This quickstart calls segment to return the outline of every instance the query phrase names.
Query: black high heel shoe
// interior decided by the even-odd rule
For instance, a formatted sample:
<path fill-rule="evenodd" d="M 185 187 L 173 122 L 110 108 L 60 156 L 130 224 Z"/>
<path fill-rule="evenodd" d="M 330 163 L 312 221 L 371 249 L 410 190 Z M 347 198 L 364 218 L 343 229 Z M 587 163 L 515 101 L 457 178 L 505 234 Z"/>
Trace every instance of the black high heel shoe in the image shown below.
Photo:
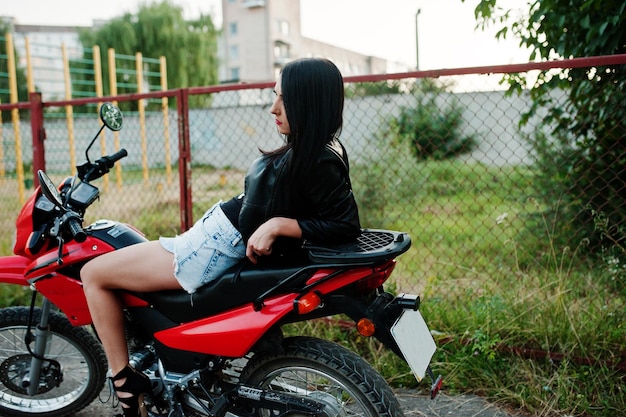
<path fill-rule="evenodd" d="M 119 401 L 123 404 L 122 408 L 124 417 L 147 417 L 147 411 L 143 403 L 143 394 L 151 391 L 151 386 L 149 378 L 145 375 L 137 371 L 128 364 L 124 369 L 111 378 L 116 394 L 121 393 L 132 394 L 128 397 L 121 397 L 117 395 Z M 126 380 L 120 386 L 116 386 L 114 382 L 124 379 Z"/>

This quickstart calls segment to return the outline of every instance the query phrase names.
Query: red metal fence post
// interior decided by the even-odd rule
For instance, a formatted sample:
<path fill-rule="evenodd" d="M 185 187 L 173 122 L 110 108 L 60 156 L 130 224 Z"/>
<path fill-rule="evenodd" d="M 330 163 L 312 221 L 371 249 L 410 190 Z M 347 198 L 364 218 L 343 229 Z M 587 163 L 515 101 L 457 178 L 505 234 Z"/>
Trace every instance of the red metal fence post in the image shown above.
<path fill-rule="evenodd" d="M 44 125 L 43 110 L 42 95 L 38 92 L 33 92 L 29 94 L 31 123 L 33 155 L 33 178 L 35 187 L 39 186 L 37 172 L 40 169 L 45 171 L 45 149 L 44 142 L 46 135 Z"/>
<path fill-rule="evenodd" d="M 192 197 L 191 172 L 191 152 L 189 126 L 189 90 L 185 88 L 178 90 L 177 98 L 179 151 L 179 171 L 180 193 L 180 203 L 181 231 L 185 231 L 192 226 L 193 222 Z"/>

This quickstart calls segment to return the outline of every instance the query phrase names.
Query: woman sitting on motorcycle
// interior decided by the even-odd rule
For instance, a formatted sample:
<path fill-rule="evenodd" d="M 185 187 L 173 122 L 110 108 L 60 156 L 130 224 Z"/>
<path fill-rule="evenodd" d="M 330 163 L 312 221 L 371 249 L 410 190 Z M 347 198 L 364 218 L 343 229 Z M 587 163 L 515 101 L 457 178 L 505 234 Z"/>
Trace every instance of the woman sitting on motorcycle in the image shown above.
<path fill-rule="evenodd" d="M 176 237 L 137 244 L 94 258 L 82 268 L 81 277 L 93 322 L 103 345 L 113 377 L 113 382 L 125 416 L 137 416 L 142 411 L 139 406 L 141 395 L 150 391 L 149 379 L 128 365 L 129 358 L 123 327 L 123 312 L 117 290 L 144 292 L 182 288 L 190 293 L 221 275 L 227 269 L 246 258 L 253 263 L 292 256 L 305 240 L 320 242 L 353 240 L 361 231 L 357 206 L 352 193 L 347 155 L 338 138 L 343 122 L 344 84 L 340 71 L 330 60 L 307 58 L 291 62 L 284 67 L 275 84 L 275 101 L 270 109 L 279 132 L 287 141 L 279 148 L 262 154 L 251 166 L 245 178 L 244 193 L 228 201 L 217 203 L 186 232 Z"/>

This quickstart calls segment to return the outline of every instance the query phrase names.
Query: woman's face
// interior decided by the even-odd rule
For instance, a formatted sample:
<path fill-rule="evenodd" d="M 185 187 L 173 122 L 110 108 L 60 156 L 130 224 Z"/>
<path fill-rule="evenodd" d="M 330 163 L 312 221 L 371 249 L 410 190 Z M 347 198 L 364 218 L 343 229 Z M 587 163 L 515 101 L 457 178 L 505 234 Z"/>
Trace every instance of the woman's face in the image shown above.
<path fill-rule="evenodd" d="M 287 135 L 291 133 L 283 100 L 281 86 L 281 76 L 279 75 L 276 82 L 274 90 L 275 96 L 275 100 L 269 112 L 275 116 L 275 121 L 277 128 L 280 134 Z"/>

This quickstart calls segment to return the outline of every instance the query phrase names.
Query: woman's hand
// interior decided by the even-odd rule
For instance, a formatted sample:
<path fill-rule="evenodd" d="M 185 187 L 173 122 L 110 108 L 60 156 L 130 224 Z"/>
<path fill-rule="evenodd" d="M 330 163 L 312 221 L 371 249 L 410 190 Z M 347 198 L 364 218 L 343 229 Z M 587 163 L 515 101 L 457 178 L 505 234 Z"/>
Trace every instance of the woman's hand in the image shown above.
<path fill-rule="evenodd" d="M 246 255 L 251 262 L 256 264 L 258 256 L 270 255 L 272 251 L 272 247 L 277 237 L 282 236 L 299 238 L 303 235 L 297 220 L 283 217 L 276 217 L 268 220 L 265 223 L 261 224 L 248 240 L 246 252 Z"/>

